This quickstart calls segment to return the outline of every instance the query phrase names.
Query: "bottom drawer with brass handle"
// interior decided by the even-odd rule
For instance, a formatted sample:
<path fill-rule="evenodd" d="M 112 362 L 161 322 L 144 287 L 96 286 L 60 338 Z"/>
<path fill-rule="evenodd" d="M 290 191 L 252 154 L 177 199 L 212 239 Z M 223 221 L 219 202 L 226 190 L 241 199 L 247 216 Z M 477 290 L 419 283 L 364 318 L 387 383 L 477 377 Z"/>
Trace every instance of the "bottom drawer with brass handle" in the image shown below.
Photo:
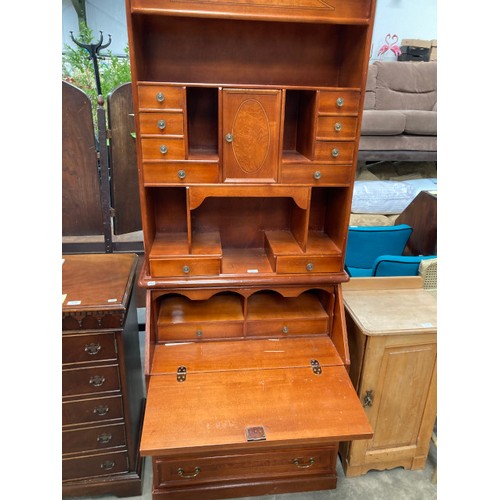
<path fill-rule="evenodd" d="M 299 474 L 331 474 L 335 475 L 337 446 L 320 449 L 297 449 L 264 453 L 229 455 L 215 457 L 185 458 L 180 457 L 174 459 L 158 457 L 153 457 L 154 476 L 158 481 L 155 487 L 172 487 L 190 484 L 197 484 L 215 481 L 232 481 L 240 479 L 250 480 L 268 477 L 280 477 L 295 476 Z"/>
<path fill-rule="evenodd" d="M 73 457 L 71 458 L 63 458 L 62 463 L 62 480 L 67 481 L 75 479 L 80 479 L 113 474 L 119 474 L 124 472 L 128 472 L 129 468 L 127 453 L 125 450 L 119 452 L 107 453 L 103 454 Z"/>
<path fill-rule="evenodd" d="M 64 430 L 62 434 L 62 450 L 63 454 L 91 451 L 113 447 L 124 447 L 126 444 L 125 424 L 116 424 L 73 430 Z"/>

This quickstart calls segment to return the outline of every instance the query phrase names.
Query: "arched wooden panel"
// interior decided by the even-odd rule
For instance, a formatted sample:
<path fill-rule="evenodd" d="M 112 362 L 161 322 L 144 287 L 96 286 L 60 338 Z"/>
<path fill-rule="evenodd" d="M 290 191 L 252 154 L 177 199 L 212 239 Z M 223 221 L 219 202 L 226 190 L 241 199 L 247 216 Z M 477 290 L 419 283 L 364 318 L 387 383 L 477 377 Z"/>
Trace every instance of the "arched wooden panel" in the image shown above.
<path fill-rule="evenodd" d="M 101 209 L 96 143 L 90 99 L 85 93 L 73 85 L 63 81 L 62 87 L 62 236 L 74 236 L 99 235 L 103 234 L 103 221 Z"/>
<path fill-rule="evenodd" d="M 135 131 L 132 100 L 132 88 L 130 83 L 126 83 L 113 90 L 108 96 L 108 119 L 110 132 L 110 158 L 112 205 L 115 211 L 114 226 L 114 234 L 122 234 L 137 231 L 142 229 L 139 193 L 138 173 L 136 155 L 136 142 L 132 135 Z"/>

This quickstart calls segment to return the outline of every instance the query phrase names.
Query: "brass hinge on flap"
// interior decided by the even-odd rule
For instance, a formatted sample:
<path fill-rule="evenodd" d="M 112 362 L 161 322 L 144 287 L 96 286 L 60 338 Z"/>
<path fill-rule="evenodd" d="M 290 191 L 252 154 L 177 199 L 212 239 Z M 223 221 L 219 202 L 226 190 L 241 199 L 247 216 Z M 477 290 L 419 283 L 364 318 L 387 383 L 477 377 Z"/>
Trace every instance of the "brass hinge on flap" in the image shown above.
<path fill-rule="evenodd" d="M 184 382 L 186 379 L 187 372 L 187 368 L 184 366 L 179 366 L 177 370 L 177 381 L 180 382 Z"/>
<path fill-rule="evenodd" d="M 310 363 L 314 374 L 319 375 L 322 373 L 322 369 L 320 364 L 318 360 L 313 359 Z"/>

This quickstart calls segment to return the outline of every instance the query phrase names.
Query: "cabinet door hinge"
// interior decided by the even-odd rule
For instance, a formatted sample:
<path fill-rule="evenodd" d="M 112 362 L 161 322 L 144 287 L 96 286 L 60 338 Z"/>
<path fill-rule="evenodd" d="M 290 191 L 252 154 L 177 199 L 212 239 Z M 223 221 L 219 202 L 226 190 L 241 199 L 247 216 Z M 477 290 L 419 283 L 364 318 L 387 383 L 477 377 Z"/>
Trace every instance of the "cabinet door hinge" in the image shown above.
<path fill-rule="evenodd" d="M 318 360 L 313 359 L 310 363 L 314 374 L 319 375 L 322 373 L 322 369 L 320 364 Z"/>
<path fill-rule="evenodd" d="M 184 382 L 186 379 L 187 372 L 187 368 L 184 366 L 179 366 L 177 370 L 177 381 L 180 382 Z"/>

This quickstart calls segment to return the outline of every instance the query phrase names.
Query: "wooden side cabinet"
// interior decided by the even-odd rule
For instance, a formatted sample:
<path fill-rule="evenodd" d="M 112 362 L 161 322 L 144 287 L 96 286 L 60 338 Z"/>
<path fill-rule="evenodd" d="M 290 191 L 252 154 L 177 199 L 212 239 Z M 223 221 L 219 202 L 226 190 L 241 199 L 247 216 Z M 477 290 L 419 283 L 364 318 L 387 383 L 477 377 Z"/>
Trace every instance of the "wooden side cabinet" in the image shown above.
<path fill-rule="evenodd" d="M 141 475 L 143 460 L 139 456 L 139 441 L 144 403 L 144 386 L 140 357 L 137 318 L 133 289 L 138 257 L 133 254 L 87 254 L 63 256 L 62 287 L 63 297 L 62 314 L 62 496 L 72 496 L 113 494 L 119 496 L 141 495 L 142 491 Z"/>
<path fill-rule="evenodd" d="M 436 415 L 436 364 L 437 344 L 436 321 L 436 299 L 434 293 L 421 289 L 421 277 L 409 278 L 381 278 L 353 279 L 349 284 L 343 285 L 349 345 L 351 353 L 351 378 L 374 432 L 373 439 L 341 443 L 340 453 L 346 477 L 358 476 L 372 469 L 383 470 L 400 466 L 412 470 L 424 468 Z"/>

